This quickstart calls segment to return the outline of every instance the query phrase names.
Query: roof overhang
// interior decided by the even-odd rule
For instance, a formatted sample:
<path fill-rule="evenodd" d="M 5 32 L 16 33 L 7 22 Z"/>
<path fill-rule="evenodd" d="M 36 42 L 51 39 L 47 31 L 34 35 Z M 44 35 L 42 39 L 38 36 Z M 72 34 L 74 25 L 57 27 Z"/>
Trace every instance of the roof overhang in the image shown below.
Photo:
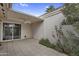
<path fill-rule="evenodd" d="M 26 14 L 18 12 L 12 10 L 8 10 L 10 11 L 7 11 L 7 19 L 14 18 L 15 18 L 20 21 L 24 21 L 26 23 L 32 23 L 36 22 L 43 21 L 41 18 L 33 16 Z"/>
<path fill-rule="evenodd" d="M 7 20 L 10 19 L 12 19 L 16 21 L 22 21 L 25 23 L 31 23 L 43 21 L 41 18 L 37 17 L 27 14 L 17 11 L 12 10 L 12 3 L 6 3 L 5 5 L 4 3 L 4 7 L 6 10 L 6 14 Z M 17 19 L 18 20 L 16 20 L 16 19 Z"/>

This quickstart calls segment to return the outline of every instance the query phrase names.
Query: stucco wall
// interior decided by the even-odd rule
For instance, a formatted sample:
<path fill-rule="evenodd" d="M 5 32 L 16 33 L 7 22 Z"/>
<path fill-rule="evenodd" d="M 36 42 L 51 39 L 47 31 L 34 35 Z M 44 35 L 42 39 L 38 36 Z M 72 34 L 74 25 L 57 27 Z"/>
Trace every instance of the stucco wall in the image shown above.
<path fill-rule="evenodd" d="M 1 38 L 1 22 L 0 24 L 0 40 Z"/>
<path fill-rule="evenodd" d="M 21 39 L 24 39 L 25 34 L 27 38 L 32 38 L 32 30 L 31 30 L 31 24 L 25 24 L 24 22 L 21 21 L 18 21 L 19 19 L 15 19 L 15 20 L 14 19 L 3 20 L 1 23 L 2 23 L 1 25 L 1 29 L 0 29 L 2 34 L 0 35 L 1 36 L 1 39 L 0 40 L 2 40 L 3 39 L 3 25 L 2 25 L 3 23 L 16 23 L 16 24 L 21 24 Z M 16 21 L 15 20 L 16 20 Z"/>
<path fill-rule="evenodd" d="M 32 38 L 32 34 L 31 25 L 29 24 L 21 24 L 22 28 L 21 26 L 21 38 L 24 39 L 25 34 L 26 36 L 26 38 Z"/>
<path fill-rule="evenodd" d="M 36 26 L 37 24 L 38 26 L 38 22 L 36 25 L 33 24 L 33 26 L 32 26 L 34 31 L 33 32 L 35 40 L 36 39 L 47 38 L 52 42 L 56 42 L 56 39 L 52 37 L 54 36 L 52 35 L 56 35 L 55 30 L 55 26 L 58 25 L 58 27 L 64 18 L 63 14 L 62 13 L 58 13 L 60 14 L 57 14 L 53 16 L 46 18 L 44 18 L 44 21 L 41 23 L 40 23 L 38 27 Z M 43 16 L 41 17 L 43 20 Z M 35 33 L 35 31 L 36 31 L 36 32 Z"/>
<path fill-rule="evenodd" d="M 44 37 L 44 22 L 36 22 L 38 23 L 33 23 L 32 26 L 32 34 L 34 39 L 38 39 L 39 40 Z"/>

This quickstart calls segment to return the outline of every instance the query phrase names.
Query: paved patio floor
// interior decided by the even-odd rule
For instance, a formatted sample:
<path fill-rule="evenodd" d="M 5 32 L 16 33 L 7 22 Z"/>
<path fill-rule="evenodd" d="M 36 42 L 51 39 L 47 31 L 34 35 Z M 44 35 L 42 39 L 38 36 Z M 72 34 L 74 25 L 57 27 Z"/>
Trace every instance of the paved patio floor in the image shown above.
<path fill-rule="evenodd" d="M 48 48 L 38 43 L 38 40 L 30 39 L 26 40 L 22 40 L 12 41 L 10 42 L 2 43 L 2 46 L 0 46 L 0 55 L 3 56 L 67 56 L 65 54 L 61 53 L 58 52 L 50 48 Z"/>

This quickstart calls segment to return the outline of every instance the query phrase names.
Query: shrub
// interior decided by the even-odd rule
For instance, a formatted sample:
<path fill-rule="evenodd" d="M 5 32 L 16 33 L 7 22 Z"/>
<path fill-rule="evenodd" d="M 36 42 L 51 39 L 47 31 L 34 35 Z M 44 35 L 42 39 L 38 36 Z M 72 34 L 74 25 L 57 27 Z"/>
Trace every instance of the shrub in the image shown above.
<path fill-rule="evenodd" d="M 69 3 L 65 3 L 67 4 L 64 4 L 64 6 L 62 10 L 63 14 L 66 18 L 66 24 L 69 24 L 67 25 L 72 24 L 73 24 L 78 21 L 79 21 L 79 4 L 75 4 L 71 3 L 73 4 Z M 76 11 L 75 12 L 75 10 L 76 10 Z"/>
<path fill-rule="evenodd" d="M 60 52 L 63 52 L 61 48 L 60 49 L 61 45 L 57 44 L 56 45 L 51 43 L 50 42 L 48 39 L 41 39 L 39 42 L 39 44 L 41 44 L 45 46 L 56 50 Z"/>
<path fill-rule="evenodd" d="M 52 44 L 51 44 L 49 40 L 47 39 L 42 38 L 39 42 L 41 44 L 50 48 L 54 48 L 56 46 Z"/>

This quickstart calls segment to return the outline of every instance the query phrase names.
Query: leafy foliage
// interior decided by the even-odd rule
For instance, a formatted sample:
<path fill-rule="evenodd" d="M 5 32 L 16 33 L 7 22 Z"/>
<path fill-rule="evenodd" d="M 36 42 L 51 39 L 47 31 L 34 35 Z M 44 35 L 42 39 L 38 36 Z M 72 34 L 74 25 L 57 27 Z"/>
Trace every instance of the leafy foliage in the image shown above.
<path fill-rule="evenodd" d="M 76 3 L 66 3 L 65 5 L 64 3 L 63 11 L 62 9 L 64 16 L 65 14 L 66 20 L 67 25 L 68 24 L 72 24 L 76 22 L 77 21 L 79 21 L 79 4 L 78 3 L 74 4 Z"/>
<path fill-rule="evenodd" d="M 56 9 L 54 7 L 54 6 L 49 6 L 46 10 L 47 13 L 51 12 Z"/>

